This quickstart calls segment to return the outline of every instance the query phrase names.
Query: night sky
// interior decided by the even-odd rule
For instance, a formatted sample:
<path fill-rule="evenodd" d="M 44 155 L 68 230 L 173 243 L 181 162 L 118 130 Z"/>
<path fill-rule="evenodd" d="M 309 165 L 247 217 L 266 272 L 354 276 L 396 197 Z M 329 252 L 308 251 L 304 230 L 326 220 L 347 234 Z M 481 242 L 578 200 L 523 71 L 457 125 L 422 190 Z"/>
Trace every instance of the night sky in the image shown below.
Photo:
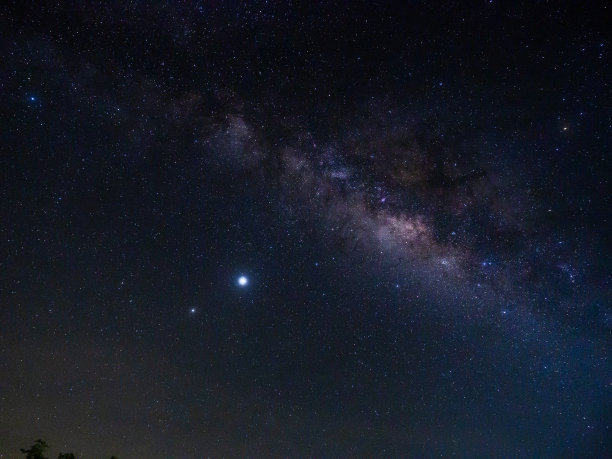
<path fill-rule="evenodd" d="M 612 251 L 611 204 L 612 86 L 608 2 L 498 1 L 392 2 L 200 1 L 31 2 L 12 0 L 0 6 L 0 457 L 12 457 L 39 437 L 51 444 L 50 455 L 69 450 L 87 457 L 153 458 L 218 456 L 416 457 L 601 457 L 612 456 Z"/>

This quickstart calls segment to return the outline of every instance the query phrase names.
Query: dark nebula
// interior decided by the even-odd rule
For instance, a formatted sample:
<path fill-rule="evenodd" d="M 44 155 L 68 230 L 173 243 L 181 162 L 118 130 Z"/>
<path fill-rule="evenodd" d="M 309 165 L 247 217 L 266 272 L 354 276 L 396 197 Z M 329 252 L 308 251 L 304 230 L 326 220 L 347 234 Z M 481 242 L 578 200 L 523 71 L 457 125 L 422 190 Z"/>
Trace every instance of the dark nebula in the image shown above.
<path fill-rule="evenodd" d="M 6 2 L 0 9 L 0 127 L 0 457 L 12 457 L 38 437 L 47 440 L 53 453 L 69 450 L 87 457 L 153 458 L 158 457 L 599 457 L 612 456 L 612 336 L 610 208 L 612 76 L 607 2 L 332 2 L 254 1 Z"/>

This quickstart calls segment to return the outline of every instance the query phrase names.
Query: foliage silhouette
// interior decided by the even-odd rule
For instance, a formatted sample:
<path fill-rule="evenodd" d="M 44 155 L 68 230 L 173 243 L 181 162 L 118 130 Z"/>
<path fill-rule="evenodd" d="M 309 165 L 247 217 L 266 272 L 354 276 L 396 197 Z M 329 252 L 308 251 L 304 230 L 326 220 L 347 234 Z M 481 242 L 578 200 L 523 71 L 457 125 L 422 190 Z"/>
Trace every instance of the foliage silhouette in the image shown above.
<path fill-rule="evenodd" d="M 21 448 L 20 451 L 26 455 L 25 459 L 50 459 L 43 455 L 45 451 L 50 447 L 44 440 L 37 439 L 30 449 L 25 449 Z M 58 455 L 58 459 L 77 459 L 74 453 L 61 453 Z M 114 454 L 110 459 L 118 459 Z"/>
<path fill-rule="evenodd" d="M 43 455 L 45 450 L 49 447 L 47 443 L 43 440 L 37 439 L 30 449 L 19 449 L 22 453 L 26 454 L 26 459 L 48 459 Z"/>

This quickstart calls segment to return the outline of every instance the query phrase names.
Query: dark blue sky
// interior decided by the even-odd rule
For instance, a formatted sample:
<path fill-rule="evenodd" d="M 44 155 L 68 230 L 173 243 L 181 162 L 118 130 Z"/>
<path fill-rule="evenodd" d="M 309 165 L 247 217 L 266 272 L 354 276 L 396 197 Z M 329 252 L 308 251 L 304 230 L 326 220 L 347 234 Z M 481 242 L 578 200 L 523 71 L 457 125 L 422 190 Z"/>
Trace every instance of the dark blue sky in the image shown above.
<path fill-rule="evenodd" d="M 51 445 L 51 453 L 70 451 L 90 457 L 319 456 L 609 457 L 612 400 L 610 250 L 611 41 L 605 31 L 610 8 L 603 2 L 347 2 L 133 2 L 7 3 L 0 8 L 0 127 L 0 454 L 11 456 L 41 437 Z"/>

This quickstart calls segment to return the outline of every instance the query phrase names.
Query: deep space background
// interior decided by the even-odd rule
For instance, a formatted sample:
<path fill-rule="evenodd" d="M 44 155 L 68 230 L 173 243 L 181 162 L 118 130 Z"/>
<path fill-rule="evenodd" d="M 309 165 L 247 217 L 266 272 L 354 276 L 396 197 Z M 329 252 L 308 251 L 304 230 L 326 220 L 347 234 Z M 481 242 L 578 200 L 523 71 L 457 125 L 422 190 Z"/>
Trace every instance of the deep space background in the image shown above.
<path fill-rule="evenodd" d="M 610 9 L 608 2 L 514 1 L 378 2 L 212 1 L 2 2 L 0 17 L 0 457 L 12 457 L 38 437 L 47 440 L 53 453 L 69 450 L 90 457 L 151 458 L 221 456 L 346 456 L 612 457 L 612 343 L 610 190 L 612 123 Z"/>

